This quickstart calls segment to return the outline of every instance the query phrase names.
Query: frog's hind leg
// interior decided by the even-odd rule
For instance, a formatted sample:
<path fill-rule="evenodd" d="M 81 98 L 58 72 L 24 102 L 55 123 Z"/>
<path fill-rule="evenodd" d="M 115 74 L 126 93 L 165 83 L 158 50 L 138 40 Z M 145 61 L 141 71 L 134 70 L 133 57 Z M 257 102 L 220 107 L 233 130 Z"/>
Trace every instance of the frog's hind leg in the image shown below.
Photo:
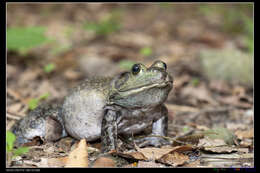
<path fill-rule="evenodd" d="M 37 137 L 39 137 L 44 141 L 55 141 L 67 135 L 64 128 L 62 120 L 60 116 L 60 107 L 56 106 L 48 105 L 43 105 L 45 106 L 40 106 L 35 109 L 22 119 L 17 122 L 11 129 L 11 130 L 16 136 L 16 145 L 19 145 L 18 146 L 31 141 Z"/>

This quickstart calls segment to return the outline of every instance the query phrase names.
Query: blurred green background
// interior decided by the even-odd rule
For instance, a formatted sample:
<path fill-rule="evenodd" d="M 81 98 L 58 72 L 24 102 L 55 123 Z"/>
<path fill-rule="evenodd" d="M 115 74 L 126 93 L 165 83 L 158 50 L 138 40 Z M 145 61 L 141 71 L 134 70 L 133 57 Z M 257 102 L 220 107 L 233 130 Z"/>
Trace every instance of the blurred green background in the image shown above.
<path fill-rule="evenodd" d="M 15 53 L 23 61 L 32 61 L 27 58 L 36 59 L 38 58 L 47 59 L 44 66 L 46 72 L 51 71 L 61 64 L 53 63 L 54 59 L 69 52 L 73 51 L 77 52 L 79 48 L 85 49 L 84 54 L 95 54 L 109 59 L 122 69 L 129 69 L 133 63 L 139 61 L 148 63 L 159 57 L 165 57 L 166 63 L 175 63 L 180 59 L 187 59 L 195 57 L 201 62 L 202 73 L 209 78 L 236 81 L 240 83 L 252 86 L 253 82 L 253 52 L 254 48 L 253 39 L 253 3 L 141 3 L 85 3 L 33 4 L 7 3 L 7 45 L 8 55 Z M 14 56 L 9 56 L 6 62 L 13 63 L 16 61 Z M 25 59 L 20 57 L 28 57 Z M 74 58 L 78 59 L 76 55 Z"/>

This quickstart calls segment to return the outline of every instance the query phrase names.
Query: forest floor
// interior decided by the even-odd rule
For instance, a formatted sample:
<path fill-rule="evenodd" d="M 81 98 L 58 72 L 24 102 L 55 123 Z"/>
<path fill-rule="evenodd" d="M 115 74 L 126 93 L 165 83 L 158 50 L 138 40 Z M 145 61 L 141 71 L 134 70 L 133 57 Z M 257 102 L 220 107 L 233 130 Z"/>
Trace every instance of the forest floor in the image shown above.
<path fill-rule="evenodd" d="M 176 5 L 166 4 L 135 5 L 125 4 L 7 4 L 7 27 L 42 26 L 46 28 L 45 36 L 55 41 L 40 46 L 34 47 L 25 53 L 13 50 L 7 50 L 7 96 L 6 129 L 9 130 L 18 120 L 27 115 L 33 105 L 32 99 L 37 100 L 34 104 L 38 105 L 50 102 L 62 103 L 63 98 L 67 95 L 69 89 L 75 86 L 86 78 L 94 76 L 113 76 L 128 69 L 135 62 L 140 62 L 148 66 L 158 59 L 166 62 L 168 72 L 174 76 L 174 86 L 168 97 L 166 104 L 169 113 L 168 132 L 168 138 L 174 141 L 172 145 L 159 148 L 145 147 L 119 153 L 112 153 L 113 157 L 101 157 L 95 160 L 100 148 L 100 141 L 89 143 L 84 147 L 84 141 L 74 143 L 70 138 L 65 138 L 57 142 L 31 146 L 29 152 L 17 157 L 7 163 L 7 167 L 69 167 L 70 153 L 77 152 L 82 154 L 87 147 L 87 159 L 81 167 L 211 167 L 244 167 L 254 167 L 254 142 L 253 75 L 251 71 L 249 77 L 244 69 L 252 68 L 252 56 L 249 51 L 244 32 L 231 33 L 229 28 L 240 26 L 240 21 L 229 24 L 223 17 L 223 12 L 215 11 L 211 13 L 205 6 L 193 4 L 180 4 Z M 225 57 L 221 61 L 209 66 L 205 62 L 215 56 Z M 227 63 L 228 68 L 223 67 L 219 74 L 213 74 L 221 67 Z M 250 56 L 249 64 L 239 59 L 245 59 Z M 239 70 L 235 69 L 237 62 L 241 62 Z M 206 132 L 218 135 L 212 138 Z M 45 99 L 38 100 L 42 95 L 46 95 Z M 86 23 L 93 20 L 97 23 Z M 236 71 L 232 71 L 233 66 Z"/>

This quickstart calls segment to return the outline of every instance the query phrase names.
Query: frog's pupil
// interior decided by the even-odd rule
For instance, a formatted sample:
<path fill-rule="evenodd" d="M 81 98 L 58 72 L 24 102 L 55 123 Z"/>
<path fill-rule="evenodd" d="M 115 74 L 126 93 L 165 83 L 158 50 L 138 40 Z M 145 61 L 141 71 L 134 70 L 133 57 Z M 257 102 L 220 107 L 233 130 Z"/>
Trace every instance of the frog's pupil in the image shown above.
<path fill-rule="evenodd" d="M 135 64 L 134 66 L 133 64 L 132 71 L 135 75 L 136 74 L 140 71 L 140 66 L 138 64 Z"/>
<path fill-rule="evenodd" d="M 163 65 L 166 71 L 167 67 L 166 63 L 163 62 Z"/>

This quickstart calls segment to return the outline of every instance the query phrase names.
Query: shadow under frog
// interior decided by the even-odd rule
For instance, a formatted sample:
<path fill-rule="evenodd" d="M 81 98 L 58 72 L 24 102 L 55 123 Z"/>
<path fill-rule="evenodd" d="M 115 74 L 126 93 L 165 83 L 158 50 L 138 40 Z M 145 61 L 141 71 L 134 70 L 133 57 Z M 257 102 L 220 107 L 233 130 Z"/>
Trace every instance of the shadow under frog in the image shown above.
<path fill-rule="evenodd" d="M 131 71 L 122 73 L 112 78 L 94 78 L 86 80 L 69 92 L 61 106 L 55 106 L 51 105 L 45 106 L 40 106 L 28 114 L 28 115 L 13 126 L 12 131 L 16 134 L 18 143 L 20 144 L 28 142 L 35 137 L 40 137 L 47 141 L 55 141 L 68 135 L 78 139 L 84 138 L 88 141 L 92 141 L 101 138 L 102 150 L 104 152 L 117 149 L 117 138 L 118 134 L 126 135 L 139 133 L 152 125 L 152 135 L 167 136 L 168 111 L 164 104 L 173 85 L 173 79 L 167 72 L 167 67 L 164 62 L 157 60 L 148 68 L 141 64 L 133 64 Z M 137 140 L 140 147 L 150 145 L 157 147 L 167 143 L 163 138 L 150 136 Z"/>

